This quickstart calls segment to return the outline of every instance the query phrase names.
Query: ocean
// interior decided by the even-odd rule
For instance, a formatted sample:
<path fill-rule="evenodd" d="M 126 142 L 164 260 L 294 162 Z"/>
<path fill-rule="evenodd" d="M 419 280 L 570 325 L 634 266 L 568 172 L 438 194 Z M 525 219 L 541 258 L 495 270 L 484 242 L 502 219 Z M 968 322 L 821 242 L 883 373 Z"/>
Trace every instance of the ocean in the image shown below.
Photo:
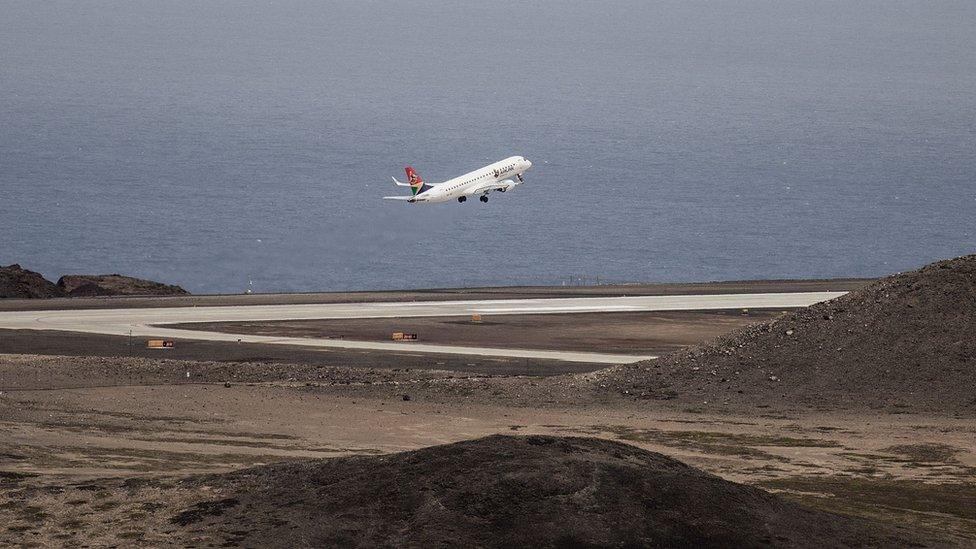
<path fill-rule="evenodd" d="M 314 291 L 592 282 L 691 281 L 884 275 L 976 250 L 976 1 L 697 0 L 597 1 L 230 1 L 226 0 L 0 1 L 0 264 L 18 263 L 53 278 L 66 273 L 122 273 L 181 285 L 194 293 Z M 402 191 L 389 181 L 410 164 L 429 182 L 444 180 L 510 155 L 523 155 L 535 163 L 523 186 L 483 203 L 414 205 L 380 199 Z"/>

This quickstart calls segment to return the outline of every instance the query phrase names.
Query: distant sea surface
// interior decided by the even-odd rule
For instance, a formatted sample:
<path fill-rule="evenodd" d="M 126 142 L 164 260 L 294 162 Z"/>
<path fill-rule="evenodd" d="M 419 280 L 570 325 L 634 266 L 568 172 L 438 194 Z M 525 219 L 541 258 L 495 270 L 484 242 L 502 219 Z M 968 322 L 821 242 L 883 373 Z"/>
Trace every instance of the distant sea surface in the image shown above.
<path fill-rule="evenodd" d="M 262 292 L 570 283 L 576 275 L 609 282 L 710 280 L 883 275 L 976 250 L 976 1 L 872 0 L 409 1 L 0 1 L 0 264 L 19 263 L 48 275 L 119 272 L 181 285 L 196 293 Z M 441 181 L 510 155 L 523 155 L 535 162 L 522 187 L 483 203 L 413 205 L 379 199 L 403 191 L 389 182 L 409 163 L 428 181 Z"/>

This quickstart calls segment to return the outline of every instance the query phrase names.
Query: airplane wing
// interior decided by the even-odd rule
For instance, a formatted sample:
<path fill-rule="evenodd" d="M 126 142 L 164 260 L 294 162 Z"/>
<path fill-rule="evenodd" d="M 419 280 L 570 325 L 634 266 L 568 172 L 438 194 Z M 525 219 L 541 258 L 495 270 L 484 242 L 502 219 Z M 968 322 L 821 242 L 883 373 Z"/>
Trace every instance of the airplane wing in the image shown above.
<path fill-rule="evenodd" d="M 406 183 L 398 181 L 395 177 L 391 177 L 396 186 L 402 186 L 407 187 L 412 186 L 408 183 Z"/>
<path fill-rule="evenodd" d="M 466 195 L 479 195 L 484 194 L 488 192 L 502 190 L 507 190 L 510 186 L 509 184 L 501 183 L 492 183 L 479 186 L 465 192 Z"/>

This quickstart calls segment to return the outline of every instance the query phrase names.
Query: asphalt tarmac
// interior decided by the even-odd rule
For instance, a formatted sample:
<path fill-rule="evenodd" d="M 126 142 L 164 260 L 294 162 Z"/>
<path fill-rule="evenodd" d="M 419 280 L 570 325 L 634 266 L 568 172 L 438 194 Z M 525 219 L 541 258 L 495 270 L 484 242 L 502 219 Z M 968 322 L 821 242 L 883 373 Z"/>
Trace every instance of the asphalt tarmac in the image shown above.
<path fill-rule="evenodd" d="M 337 339 L 249 335 L 179 329 L 164 326 L 172 323 L 262 321 L 470 316 L 475 315 L 548 314 L 748 309 L 801 307 L 840 296 L 845 292 L 810 292 L 720 294 L 710 295 L 673 295 L 531 299 L 499 299 L 410 302 L 334 303 L 153 308 L 10 311 L 0 313 L 0 329 L 50 330 L 108 335 L 217 341 L 385 351 L 402 351 L 404 343 Z M 655 357 L 651 355 L 616 354 L 555 350 L 521 349 L 411 343 L 411 352 L 538 359 L 611 364 L 624 364 Z"/>

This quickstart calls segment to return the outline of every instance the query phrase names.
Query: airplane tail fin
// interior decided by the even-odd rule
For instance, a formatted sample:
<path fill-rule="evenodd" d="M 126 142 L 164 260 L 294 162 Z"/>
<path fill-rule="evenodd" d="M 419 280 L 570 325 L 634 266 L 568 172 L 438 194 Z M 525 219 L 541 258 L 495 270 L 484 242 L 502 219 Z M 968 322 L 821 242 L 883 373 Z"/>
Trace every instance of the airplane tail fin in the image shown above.
<path fill-rule="evenodd" d="M 407 176 L 408 182 L 407 184 L 411 187 L 412 194 L 415 196 L 431 188 L 430 186 L 426 184 L 416 171 L 411 166 L 406 166 L 405 171 Z"/>

